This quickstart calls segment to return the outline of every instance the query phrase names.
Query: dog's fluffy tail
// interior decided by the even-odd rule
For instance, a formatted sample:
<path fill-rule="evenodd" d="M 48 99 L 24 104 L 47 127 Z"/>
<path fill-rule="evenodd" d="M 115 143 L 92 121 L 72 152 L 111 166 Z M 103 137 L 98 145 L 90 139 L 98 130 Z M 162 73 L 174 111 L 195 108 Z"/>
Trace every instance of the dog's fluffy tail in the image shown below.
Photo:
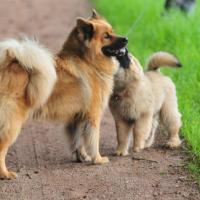
<path fill-rule="evenodd" d="M 154 53 L 152 56 L 151 56 L 147 65 L 147 69 L 150 70 L 156 70 L 160 68 L 161 66 L 176 67 L 174 68 L 178 67 L 181 67 L 182 65 L 179 61 L 175 56 L 171 54 L 166 52 L 160 52 L 162 51 Z"/>
<path fill-rule="evenodd" d="M 27 87 L 27 97 L 31 106 L 36 108 L 39 107 L 45 103 L 50 95 L 56 81 L 56 74 L 53 56 L 49 51 L 42 46 L 36 41 L 25 38 L 19 41 L 14 39 L 11 39 L 0 42 L 0 70 L 7 67 L 10 62 L 17 61 L 20 65 L 29 75 L 29 81 Z"/>

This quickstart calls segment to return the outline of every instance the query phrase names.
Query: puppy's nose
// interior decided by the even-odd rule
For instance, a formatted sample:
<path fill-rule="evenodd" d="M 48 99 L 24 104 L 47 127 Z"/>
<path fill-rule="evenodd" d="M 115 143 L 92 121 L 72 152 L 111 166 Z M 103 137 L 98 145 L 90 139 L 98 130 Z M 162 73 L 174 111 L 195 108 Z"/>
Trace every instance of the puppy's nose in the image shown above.
<path fill-rule="evenodd" d="M 128 42 L 128 38 L 126 37 L 125 36 L 122 40 L 124 44 L 127 44 Z"/>

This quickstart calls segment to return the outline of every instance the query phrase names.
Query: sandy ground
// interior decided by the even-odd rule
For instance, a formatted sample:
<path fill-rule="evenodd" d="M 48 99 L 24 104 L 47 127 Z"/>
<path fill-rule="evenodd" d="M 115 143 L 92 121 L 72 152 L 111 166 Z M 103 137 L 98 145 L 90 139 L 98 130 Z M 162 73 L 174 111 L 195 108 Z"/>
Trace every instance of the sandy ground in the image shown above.
<path fill-rule="evenodd" d="M 72 162 L 67 155 L 65 141 L 62 134 L 62 125 L 60 124 L 29 122 L 24 126 L 22 133 L 16 142 L 10 150 L 7 159 L 7 165 L 13 170 L 18 172 L 19 178 L 15 180 L 0 180 L 0 200 L 30 200 L 53 199 L 57 200 L 66 199 L 88 199 L 95 200 L 99 199 L 114 200 L 118 199 L 145 200 L 163 199 L 164 200 L 200 199 L 200 193 L 196 184 L 182 167 L 185 160 L 180 150 L 172 151 L 164 149 L 159 145 L 134 156 L 137 160 L 129 156 L 121 158 L 113 156 L 116 144 L 114 124 L 110 114 L 107 110 L 102 123 L 101 132 L 101 153 L 109 156 L 111 163 L 100 166 Z M 16 37 L 24 33 L 27 35 L 36 37 L 53 51 L 58 51 L 75 22 L 76 16 L 81 16 L 88 17 L 91 7 L 87 1 L 83 0 L 18 0 L 1 0 L 0 9 L 0 39 L 11 37 Z M 157 144 L 163 144 L 163 136 L 159 136 Z"/>

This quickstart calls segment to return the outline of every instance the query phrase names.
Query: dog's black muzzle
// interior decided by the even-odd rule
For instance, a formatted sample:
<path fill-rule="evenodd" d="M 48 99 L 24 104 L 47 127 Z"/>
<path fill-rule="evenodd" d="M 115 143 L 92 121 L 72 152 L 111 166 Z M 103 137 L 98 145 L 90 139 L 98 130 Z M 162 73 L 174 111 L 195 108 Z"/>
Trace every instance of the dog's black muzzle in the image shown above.
<path fill-rule="evenodd" d="M 102 48 L 102 52 L 105 53 L 103 54 L 109 57 L 113 56 L 117 56 L 124 55 L 125 53 L 125 48 L 128 42 L 128 39 L 125 37 L 117 37 L 112 44 L 105 46 Z"/>
<path fill-rule="evenodd" d="M 129 68 L 130 64 L 130 60 L 126 46 L 128 42 L 128 39 L 125 37 L 119 37 L 110 45 L 104 46 L 102 49 L 103 54 L 109 57 L 114 56 L 119 61 L 120 65 L 120 67 L 127 68 Z"/>
<path fill-rule="evenodd" d="M 129 56 L 129 53 L 127 48 L 125 48 L 125 53 L 122 55 L 120 55 L 116 56 L 116 58 L 120 64 L 120 68 L 121 67 L 125 69 L 129 68 L 130 64 L 131 64 L 131 60 Z"/>

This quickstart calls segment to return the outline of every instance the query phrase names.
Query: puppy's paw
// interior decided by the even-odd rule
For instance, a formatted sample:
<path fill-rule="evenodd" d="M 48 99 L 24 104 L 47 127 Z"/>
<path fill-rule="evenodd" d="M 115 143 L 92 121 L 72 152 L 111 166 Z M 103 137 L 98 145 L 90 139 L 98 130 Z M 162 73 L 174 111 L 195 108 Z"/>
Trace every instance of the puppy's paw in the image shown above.
<path fill-rule="evenodd" d="M 116 154 L 118 156 L 125 156 L 129 155 L 128 151 L 127 150 L 123 150 L 117 149 Z"/>
<path fill-rule="evenodd" d="M 138 147 L 133 147 L 133 152 L 138 152 L 142 151 L 142 148 Z"/>
<path fill-rule="evenodd" d="M 142 151 L 145 147 L 145 140 L 140 140 L 142 141 L 138 141 L 138 142 L 133 144 L 133 152 L 138 152 Z"/>
<path fill-rule="evenodd" d="M 176 148 L 180 146 L 182 142 L 179 138 L 174 138 L 176 139 L 169 139 L 169 140 L 166 144 L 167 147 L 170 148 Z"/>
<path fill-rule="evenodd" d="M 7 171 L 5 172 L 0 172 L 0 179 L 14 179 L 18 177 L 17 173 L 11 171 Z"/>
<path fill-rule="evenodd" d="M 104 157 L 98 156 L 100 157 L 95 158 L 93 162 L 95 164 L 104 164 L 109 162 L 109 161 L 108 157 Z"/>
<path fill-rule="evenodd" d="M 145 148 L 150 148 L 152 145 L 152 143 L 145 143 L 144 149 Z"/>

